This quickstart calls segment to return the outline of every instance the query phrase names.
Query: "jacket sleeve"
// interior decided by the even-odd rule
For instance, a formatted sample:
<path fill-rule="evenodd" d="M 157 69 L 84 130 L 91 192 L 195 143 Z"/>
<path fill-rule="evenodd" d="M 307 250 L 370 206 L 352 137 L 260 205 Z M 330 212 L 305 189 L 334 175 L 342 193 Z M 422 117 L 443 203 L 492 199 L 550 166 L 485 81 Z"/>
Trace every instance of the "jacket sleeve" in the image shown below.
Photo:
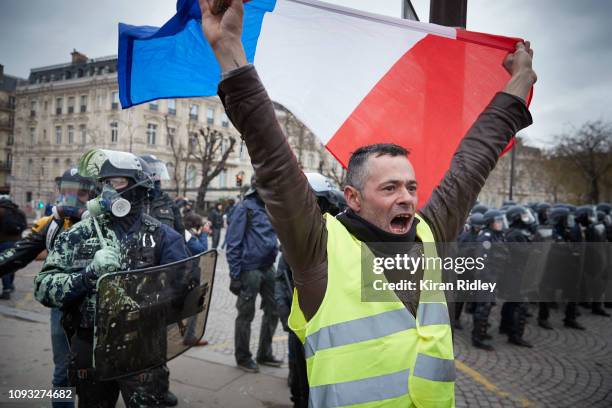
<path fill-rule="evenodd" d="M 257 74 L 254 66 L 242 68 L 234 75 L 226 76 L 219 86 L 219 95 L 229 117 L 245 141 L 257 179 L 258 191 L 266 206 L 272 224 L 284 249 L 284 255 L 294 274 L 295 283 L 300 295 L 300 305 L 307 318 L 312 316 L 322 301 L 327 283 L 327 231 L 315 197 L 306 178 L 300 169 L 298 163 L 276 118 L 273 105 Z M 238 216 L 233 213 L 230 226 L 236 222 Z"/>
<path fill-rule="evenodd" d="M 46 249 L 46 237 L 48 229 L 53 219 L 52 217 L 43 217 L 35 223 L 32 229 L 31 234 L 16 243 L 14 247 L 0 252 L 0 276 L 14 272 L 26 266 L 36 258 L 36 256 Z"/>
<path fill-rule="evenodd" d="M 515 134 L 532 123 L 532 118 L 524 102 L 520 98 L 500 91 L 493 99 L 485 110 L 481 113 L 460 144 L 454 155 L 449 169 L 441 182 L 434 190 L 429 200 L 420 212 L 423 217 L 432 229 L 437 242 L 449 242 L 455 240 L 462 227 L 469 212 L 483 187 L 488 176 L 494 168 L 501 153 Z"/>
<path fill-rule="evenodd" d="M 164 224 L 159 227 L 163 229 L 163 236 L 160 251 L 160 259 L 159 264 L 163 265 L 179 261 L 189 257 L 184 237 L 185 234 L 181 235 L 173 229 Z"/>
<path fill-rule="evenodd" d="M 37 300 L 44 305 L 50 307 L 68 307 L 75 302 L 87 295 L 89 291 L 93 290 L 95 286 L 95 282 L 91 279 L 87 277 L 84 268 L 72 268 L 72 249 L 75 243 L 80 237 L 76 236 L 67 231 L 60 234 L 56 239 L 52 249 L 46 259 L 42 269 L 35 278 L 34 285 L 34 293 Z"/>
<path fill-rule="evenodd" d="M 245 206 L 241 204 L 234 209 L 232 217 L 232 223 L 228 226 L 226 236 L 226 256 L 229 267 L 230 276 L 233 278 L 238 278 L 241 273 L 241 267 L 243 247 L 243 241 L 246 230 L 247 219 Z"/>

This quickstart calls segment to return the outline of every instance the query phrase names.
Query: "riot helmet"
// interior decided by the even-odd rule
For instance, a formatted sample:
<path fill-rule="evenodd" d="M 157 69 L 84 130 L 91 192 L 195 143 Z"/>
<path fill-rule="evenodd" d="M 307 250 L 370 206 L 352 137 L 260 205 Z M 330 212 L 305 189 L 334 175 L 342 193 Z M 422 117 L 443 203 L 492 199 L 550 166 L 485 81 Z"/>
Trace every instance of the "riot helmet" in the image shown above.
<path fill-rule="evenodd" d="M 145 172 L 142 164 L 138 157 L 131 153 L 100 149 L 92 149 L 83 155 L 79 162 L 79 173 L 96 179 L 103 184 L 101 195 L 87 203 L 87 208 L 91 215 L 96 216 L 105 213 L 109 213 L 116 217 L 123 217 L 138 210 L 146 199 L 148 190 L 153 188 L 153 181 Z"/>
<path fill-rule="evenodd" d="M 499 210 L 494 209 L 490 209 L 484 213 L 483 218 L 483 222 L 484 226 L 492 230 L 497 231 L 503 231 L 504 227 L 504 214 Z"/>
<path fill-rule="evenodd" d="M 328 178 L 318 173 L 310 172 L 304 172 L 305 175 L 309 183 L 311 188 L 317 197 L 317 200 L 322 213 L 329 213 L 334 216 L 343 211 L 346 207 L 346 203 L 343 195 L 335 184 Z"/>
<path fill-rule="evenodd" d="M 597 211 L 601 211 L 608 215 L 612 215 L 612 205 L 608 203 L 601 203 L 597 205 L 596 208 Z"/>
<path fill-rule="evenodd" d="M 149 154 L 138 156 L 149 166 L 146 170 L 151 178 L 157 183 L 162 181 L 166 181 L 170 180 L 169 172 L 168 172 L 166 164 L 162 160 L 158 159 L 155 155 Z"/>
<path fill-rule="evenodd" d="M 568 208 L 564 206 L 555 206 L 550 211 L 549 215 L 548 224 L 555 226 L 561 226 L 571 228 L 574 224 L 574 220 Z"/>
<path fill-rule="evenodd" d="M 545 224 L 547 223 L 549 214 L 552 206 L 548 203 L 545 202 L 535 203 L 534 209 L 537 215 L 538 222 L 541 224 Z"/>
<path fill-rule="evenodd" d="M 485 225 L 484 219 L 484 215 L 481 213 L 476 213 L 472 214 L 468 219 L 468 224 L 473 230 L 477 231 L 481 230 Z"/>
<path fill-rule="evenodd" d="M 483 214 L 486 213 L 487 210 L 489 210 L 489 207 L 483 204 L 477 204 L 471 209 L 470 213 L 472 214 L 477 213 Z"/>
<path fill-rule="evenodd" d="M 535 219 L 531 211 L 523 206 L 519 205 L 514 205 L 507 209 L 505 214 L 509 224 L 512 227 L 520 226 L 527 227 L 531 227 L 535 223 Z"/>
<path fill-rule="evenodd" d="M 53 209 L 53 214 L 56 219 L 65 218 L 80 218 L 86 209 L 86 203 L 97 195 L 99 191 L 97 182 L 92 178 L 81 176 L 76 168 L 70 168 L 64 172 L 61 176 L 57 176 L 55 180 L 59 195 L 58 203 Z"/>
<path fill-rule="evenodd" d="M 584 226 L 588 226 L 588 225 L 596 223 L 597 217 L 595 207 L 591 205 L 584 205 L 577 208 L 574 214 L 577 222 Z"/>

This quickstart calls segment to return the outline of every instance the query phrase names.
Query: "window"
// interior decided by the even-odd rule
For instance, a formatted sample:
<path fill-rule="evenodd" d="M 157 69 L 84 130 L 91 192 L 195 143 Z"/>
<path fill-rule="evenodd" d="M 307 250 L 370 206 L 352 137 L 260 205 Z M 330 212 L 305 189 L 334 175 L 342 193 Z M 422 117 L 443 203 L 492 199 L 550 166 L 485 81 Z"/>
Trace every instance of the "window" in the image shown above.
<path fill-rule="evenodd" d="M 227 141 L 226 139 L 222 139 L 221 144 L 221 155 L 224 155 L 226 153 L 227 149 Z"/>
<path fill-rule="evenodd" d="M 240 146 L 239 157 L 240 160 L 245 160 L 246 153 L 246 149 L 243 141 L 242 141 Z"/>
<path fill-rule="evenodd" d="M 81 95 L 80 100 L 80 111 L 81 113 L 85 113 L 87 110 L 87 104 L 88 96 L 86 95 Z"/>
<path fill-rule="evenodd" d="M 68 125 L 67 129 L 68 137 L 68 144 L 74 144 L 74 126 L 72 125 Z"/>
<path fill-rule="evenodd" d="M 61 98 L 56 98 L 56 115 L 60 115 L 62 114 L 63 102 L 63 98 L 59 97 Z"/>
<path fill-rule="evenodd" d="M 113 91 L 112 94 L 111 105 L 111 109 L 114 110 L 118 110 L 119 106 L 119 94 L 117 91 Z"/>
<path fill-rule="evenodd" d="M 30 103 L 30 117 L 35 117 L 36 115 L 36 110 L 37 104 L 36 100 L 31 100 Z"/>
<path fill-rule="evenodd" d="M 229 127 L 229 120 L 225 112 L 223 112 L 221 120 L 221 123 L 222 127 L 227 128 Z"/>
<path fill-rule="evenodd" d="M 6 164 L 9 170 L 10 169 L 12 168 L 12 157 L 13 157 L 11 152 L 7 152 L 6 157 Z"/>
<path fill-rule="evenodd" d="M 196 166 L 192 164 L 192 165 L 189 166 L 187 174 L 187 187 L 192 188 L 196 187 L 197 177 L 197 170 Z"/>
<path fill-rule="evenodd" d="M 167 103 L 168 105 L 168 114 L 171 115 L 176 115 L 176 100 L 172 99 L 168 99 Z"/>
<path fill-rule="evenodd" d="M 197 133 L 195 132 L 191 132 L 189 135 L 189 151 L 192 152 L 195 150 L 197 143 Z"/>
<path fill-rule="evenodd" d="M 67 105 L 68 104 L 67 110 L 68 114 L 70 114 L 74 113 L 75 105 L 75 97 L 71 96 L 72 97 L 68 97 Z"/>
<path fill-rule="evenodd" d="M 174 139 L 176 131 L 176 128 L 170 127 L 168 127 L 168 132 L 166 141 L 166 145 L 169 147 Z"/>
<path fill-rule="evenodd" d="M 158 111 L 159 105 L 158 106 L 158 101 L 151 101 L 149 104 L 149 110 L 154 111 Z"/>
<path fill-rule="evenodd" d="M 48 101 L 46 100 L 44 100 L 43 105 L 43 111 L 46 112 L 47 112 L 48 108 Z"/>
<path fill-rule="evenodd" d="M 9 133 L 7 139 L 7 145 L 10 146 L 14 144 L 14 137 L 13 133 Z"/>
<path fill-rule="evenodd" d="M 111 132 L 111 143 L 117 143 L 118 141 L 118 123 L 116 122 L 111 122 L 110 126 Z"/>
<path fill-rule="evenodd" d="M 223 169 L 219 174 L 219 186 L 220 188 L 224 188 L 227 187 L 227 170 Z"/>
<path fill-rule="evenodd" d="M 46 143 L 47 139 L 47 129 L 43 129 L 43 139 Z"/>
<path fill-rule="evenodd" d="M 198 120 L 198 105 L 192 104 L 190 107 L 189 115 L 189 119 L 192 120 Z"/>
<path fill-rule="evenodd" d="M 32 193 L 31 191 L 27 191 L 26 194 L 26 202 L 29 203 L 32 201 Z M 31 160 L 30 161 L 31 163 Z"/>
<path fill-rule="evenodd" d="M 151 145 L 155 145 L 156 141 L 156 135 L 157 125 L 155 124 L 148 124 L 147 127 L 147 144 Z"/>
<path fill-rule="evenodd" d="M 209 125 L 213 125 L 214 123 L 214 109 L 212 108 L 207 108 L 207 124 Z"/>
<path fill-rule="evenodd" d="M 56 144 L 61 144 L 62 142 L 62 130 L 61 126 L 56 126 L 55 128 L 55 132 Z"/>
<path fill-rule="evenodd" d="M 87 140 L 86 134 L 87 136 L 86 125 L 83 124 L 79 126 L 80 140 L 81 144 L 84 145 L 85 145 Z"/>

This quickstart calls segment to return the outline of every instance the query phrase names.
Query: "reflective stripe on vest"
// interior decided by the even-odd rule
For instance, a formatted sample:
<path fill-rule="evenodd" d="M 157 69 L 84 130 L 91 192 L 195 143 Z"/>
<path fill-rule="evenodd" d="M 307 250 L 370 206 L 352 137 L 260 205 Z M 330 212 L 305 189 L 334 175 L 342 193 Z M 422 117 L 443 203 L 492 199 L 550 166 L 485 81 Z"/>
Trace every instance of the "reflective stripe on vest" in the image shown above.
<path fill-rule="evenodd" d="M 305 357 L 309 358 L 317 352 L 321 350 L 369 340 L 388 335 L 405 330 L 411 329 L 416 327 L 416 322 L 413 316 L 404 308 L 402 308 L 372 316 L 366 317 L 321 328 L 320 330 L 306 337 L 305 346 Z"/>
<path fill-rule="evenodd" d="M 309 407 L 339 407 L 352 405 L 395 398 L 408 394 L 408 387 L 409 369 L 396 373 L 348 382 L 311 387 L 309 393 Z"/>

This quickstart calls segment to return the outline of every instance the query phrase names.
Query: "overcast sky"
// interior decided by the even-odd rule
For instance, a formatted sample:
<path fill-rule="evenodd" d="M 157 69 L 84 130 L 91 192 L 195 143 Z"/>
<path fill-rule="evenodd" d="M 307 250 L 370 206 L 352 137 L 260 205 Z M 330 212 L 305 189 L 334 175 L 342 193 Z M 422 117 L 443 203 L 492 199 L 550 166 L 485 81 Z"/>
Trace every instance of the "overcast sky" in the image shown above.
<path fill-rule="evenodd" d="M 604 0 L 468 0 L 467 28 L 471 30 L 525 38 L 531 40 L 536 52 L 534 64 L 539 78 L 531 108 L 535 123 L 524 132 L 530 143 L 542 146 L 551 145 L 555 136 L 587 121 L 599 119 L 612 120 L 612 1 Z M 175 0 L 0 0 L 0 63 L 5 66 L 5 73 L 27 78 L 30 68 L 68 62 L 73 47 L 92 58 L 117 54 L 117 23 L 121 21 L 130 24 L 160 26 L 175 13 Z M 335 3 L 383 14 L 400 17 L 401 0 L 329 0 Z M 421 21 L 428 21 L 429 0 L 412 0 Z"/>

